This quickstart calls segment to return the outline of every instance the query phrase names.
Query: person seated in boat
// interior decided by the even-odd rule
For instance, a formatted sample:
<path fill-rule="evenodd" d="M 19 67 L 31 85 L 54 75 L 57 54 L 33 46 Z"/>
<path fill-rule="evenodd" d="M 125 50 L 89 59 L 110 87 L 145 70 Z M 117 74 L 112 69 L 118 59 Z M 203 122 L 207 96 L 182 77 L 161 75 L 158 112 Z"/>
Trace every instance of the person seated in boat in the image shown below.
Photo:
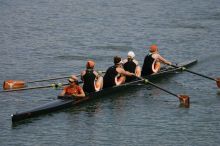
<path fill-rule="evenodd" d="M 136 76 L 140 77 L 141 75 L 141 68 L 138 63 L 138 61 L 133 57 L 135 57 L 135 53 L 133 51 L 129 51 L 127 57 L 128 58 L 123 60 L 123 64 L 124 70 L 128 71 L 135 74 Z M 126 82 L 129 82 L 133 80 L 138 79 L 136 77 L 132 76 L 131 77 L 127 76 L 126 78 Z"/>
<path fill-rule="evenodd" d="M 121 57 L 115 56 L 114 59 L 114 66 L 109 67 L 106 72 L 103 79 L 103 88 L 111 87 L 116 85 L 120 85 L 124 83 L 126 78 L 126 76 L 135 76 L 135 74 L 124 70 L 123 67 L 123 63 Z"/>
<path fill-rule="evenodd" d="M 160 63 L 168 64 L 171 65 L 171 62 L 166 60 L 166 59 L 161 56 L 158 52 L 158 48 L 157 45 L 153 44 L 154 45 L 151 45 L 149 50 L 149 54 L 146 55 L 144 61 L 142 68 L 141 75 L 141 76 L 145 76 L 157 73 L 160 69 L 161 66 Z"/>
<path fill-rule="evenodd" d="M 60 93 L 60 96 L 72 96 L 81 97 L 85 97 L 85 94 L 82 88 L 78 83 L 78 80 L 76 76 L 74 75 L 73 75 L 67 80 L 69 81 L 69 85 L 64 87 L 63 91 Z"/>
<path fill-rule="evenodd" d="M 89 93 L 101 90 L 103 86 L 103 78 L 98 72 L 94 70 L 95 62 L 92 60 L 88 60 L 86 64 L 86 70 L 82 71 L 81 74 L 81 78 L 83 82 L 83 88 L 84 92 Z"/>

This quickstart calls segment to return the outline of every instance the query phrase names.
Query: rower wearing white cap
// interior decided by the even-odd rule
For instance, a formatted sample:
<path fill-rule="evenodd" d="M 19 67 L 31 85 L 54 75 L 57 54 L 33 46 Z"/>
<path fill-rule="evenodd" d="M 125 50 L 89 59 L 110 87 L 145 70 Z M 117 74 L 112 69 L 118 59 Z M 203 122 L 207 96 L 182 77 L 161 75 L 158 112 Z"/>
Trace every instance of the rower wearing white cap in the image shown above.
<path fill-rule="evenodd" d="M 133 51 L 129 51 L 127 57 L 127 59 L 123 60 L 124 66 L 123 64 L 124 70 L 134 73 L 135 73 L 136 76 L 140 77 L 141 75 L 141 68 L 138 63 L 138 62 L 135 58 L 135 53 Z M 129 77 L 126 77 L 126 82 L 129 82 L 135 79 L 135 77 L 133 76 Z"/>

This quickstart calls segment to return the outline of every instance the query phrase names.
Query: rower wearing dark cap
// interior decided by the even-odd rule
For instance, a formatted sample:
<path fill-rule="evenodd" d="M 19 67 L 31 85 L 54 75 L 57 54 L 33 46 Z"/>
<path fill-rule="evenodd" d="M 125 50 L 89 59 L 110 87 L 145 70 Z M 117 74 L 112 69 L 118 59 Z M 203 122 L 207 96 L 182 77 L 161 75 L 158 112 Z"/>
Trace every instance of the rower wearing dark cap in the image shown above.
<path fill-rule="evenodd" d="M 114 65 L 108 68 L 104 76 L 103 83 L 103 88 L 111 87 L 117 85 L 123 84 L 125 82 L 126 78 L 126 76 L 134 76 L 135 74 L 124 70 L 123 67 L 123 63 L 121 57 L 115 56 L 114 59 Z"/>
<path fill-rule="evenodd" d="M 151 45 L 149 49 L 149 53 L 145 56 L 144 62 L 142 68 L 141 76 L 145 76 L 153 74 L 158 72 L 159 71 L 161 66 L 160 63 L 167 64 L 171 65 L 172 63 L 169 61 L 168 61 L 164 58 L 158 53 L 158 49 L 157 45 L 153 44 L 154 45 Z"/>
<path fill-rule="evenodd" d="M 83 90 L 87 93 L 89 93 L 101 90 L 103 86 L 103 78 L 98 72 L 94 70 L 95 64 L 96 63 L 92 60 L 88 60 L 86 64 L 86 70 L 82 71 L 81 74 L 81 78 L 83 82 Z"/>

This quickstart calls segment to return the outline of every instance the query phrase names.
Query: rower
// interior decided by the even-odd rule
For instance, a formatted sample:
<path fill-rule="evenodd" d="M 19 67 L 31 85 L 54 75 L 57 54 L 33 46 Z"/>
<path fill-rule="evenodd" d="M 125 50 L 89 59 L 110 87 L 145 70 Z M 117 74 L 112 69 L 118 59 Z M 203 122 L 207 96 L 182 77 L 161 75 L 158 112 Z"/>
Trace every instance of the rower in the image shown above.
<path fill-rule="evenodd" d="M 128 71 L 132 73 L 136 73 L 134 74 L 139 77 L 141 76 L 141 68 L 138 64 L 138 62 L 135 58 L 134 59 L 135 55 L 133 51 L 129 51 L 127 57 L 128 58 L 123 60 L 123 64 L 124 70 Z M 133 76 L 131 77 L 127 76 L 126 78 L 126 82 L 129 82 L 135 79 L 137 79 L 137 78 Z"/>
<path fill-rule="evenodd" d="M 114 59 L 114 66 L 109 67 L 106 72 L 104 76 L 103 83 L 104 81 L 103 88 L 111 87 L 116 85 L 120 85 L 124 83 L 126 78 L 126 76 L 134 76 L 135 74 L 124 70 L 123 67 L 123 63 L 121 57 L 115 56 Z"/>
<path fill-rule="evenodd" d="M 154 45 L 151 45 L 149 50 L 150 52 L 145 57 L 144 62 L 142 67 L 141 76 L 145 76 L 157 73 L 160 69 L 161 65 L 160 66 L 160 62 L 162 63 L 171 65 L 171 62 L 170 62 L 165 59 L 158 53 L 158 49 L 157 45 L 153 44 Z"/>
<path fill-rule="evenodd" d="M 82 71 L 81 74 L 81 78 L 84 84 L 83 85 L 83 90 L 87 93 L 95 92 L 96 91 L 100 91 L 102 89 L 103 85 L 103 78 L 98 72 L 94 70 L 95 62 L 92 60 L 88 60 L 86 64 L 86 70 Z"/>
<path fill-rule="evenodd" d="M 67 80 L 69 81 L 69 85 L 64 87 L 63 91 L 60 93 L 60 96 L 66 96 L 64 95 L 69 96 L 84 97 L 85 97 L 85 94 L 81 86 L 79 86 L 77 77 L 74 75 L 73 75 Z"/>

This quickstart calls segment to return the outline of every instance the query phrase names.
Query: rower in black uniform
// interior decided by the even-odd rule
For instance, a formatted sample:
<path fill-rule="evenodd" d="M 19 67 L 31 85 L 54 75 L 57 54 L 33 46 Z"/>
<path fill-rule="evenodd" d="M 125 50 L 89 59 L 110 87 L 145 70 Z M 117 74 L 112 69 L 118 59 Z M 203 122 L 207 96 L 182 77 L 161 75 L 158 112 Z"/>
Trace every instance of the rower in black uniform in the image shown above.
<path fill-rule="evenodd" d="M 86 70 L 82 71 L 81 74 L 81 78 L 83 82 L 83 88 L 84 92 L 89 93 L 101 90 L 103 86 L 103 78 L 98 72 L 94 70 L 95 62 L 92 60 L 88 60 L 86 64 Z"/>
<path fill-rule="evenodd" d="M 138 64 L 138 62 L 135 58 L 134 59 L 135 55 L 133 51 L 129 51 L 127 57 L 127 59 L 123 60 L 123 64 L 124 70 L 128 71 L 135 74 L 136 76 L 140 77 L 141 75 L 141 68 Z M 126 82 L 129 82 L 133 80 L 138 79 L 134 76 L 127 76 L 126 78 Z"/>
<path fill-rule="evenodd" d="M 124 83 L 126 78 L 126 76 L 134 76 L 135 74 L 124 70 L 123 67 L 123 63 L 121 57 L 115 56 L 114 59 L 114 65 L 108 68 L 104 76 L 103 81 L 103 88 L 111 87 L 116 85 L 120 85 Z"/>

